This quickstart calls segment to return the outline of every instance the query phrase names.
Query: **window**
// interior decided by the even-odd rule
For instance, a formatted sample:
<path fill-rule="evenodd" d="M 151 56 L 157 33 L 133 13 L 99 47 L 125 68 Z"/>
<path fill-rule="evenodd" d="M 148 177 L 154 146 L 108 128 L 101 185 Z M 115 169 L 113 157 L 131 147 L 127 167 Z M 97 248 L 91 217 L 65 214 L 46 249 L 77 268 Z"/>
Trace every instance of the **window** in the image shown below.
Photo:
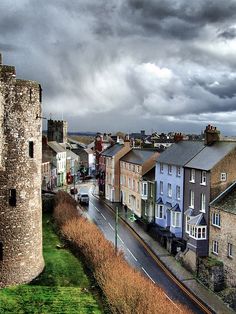
<path fill-rule="evenodd" d="M 153 197 L 153 194 L 154 186 L 151 182 L 150 184 L 150 197 Z"/>
<path fill-rule="evenodd" d="M 135 180 L 133 178 L 132 185 L 132 190 L 135 190 Z"/>
<path fill-rule="evenodd" d="M 168 196 L 171 197 L 172 197 L 172 188 L 170 183 L 168 183 Z"/>
<path fill-rule="evenodd" d="M 206 197 L 205 193 L 201 193 L 200 199 L 201 197 L 200 211 L 205 213 L 206 209 Z"/>
<path fill-rule="evenodd" d="M 201 174 L 201 185 L 206 185 L 206 171 L 202 171 Z"/>
<path fill-rule="evenodd" d="M 143 184 L 143 188 L 142 192 L 143 196 L 147 196 L 147 182 L 144 182 Z"/>
<path fill-rule="evenodd" d="M 217 255 L 218 255 L 218 251 L 219 247 L 218 241 L 214 240 L 212 243 L 212 252 Z"/>
<path fill-rule="evenodd" d="M 164 209 L 163 205 L 158 205 L 157 208 L 157 214 L 156 218 L 162 219 L 164 215 Z"/>
<path fill-rule="evenodd" d="M 163 181 L 160 181 L 160 194 L 163 194 Z"/>
<path fill-rule="evenodd" d="M 178 165 L 176 168 L 176 176 L 181 176 L 181 169 Z"/>
<path fill-rule="evenodd" d="M 30 158 L 34 158 L 34 142 L 33 141 L 29 141 L 29 156 Z"/>
<path fill-rule="evenodd" d="M 16 189 L 10 189 L 9 192 L 9 205 L 15 207 L 16 205 Z"/>
<path fill-rule="evenodd" d="M 172 173 L 172 165 L 168 165 L 168 174 L 171 175 Z"/>
<path fill-rule="evenodd" d="M 179 200 L 180 200 L 180 186 L 176 186 L 176 199 Z"/>
<path fill-rule="evenodd" d="M 227 181 L 227 173 L 221 173 L 220 177 L 220 181 Z"/>
<path fill-rule="evenodd" d="M 174 227 L 180 227 L 180 213 L 178 212 L 171 212 L 171 225 Z"/>
<path fill-rule="evenodd" d="M 3 244 L 4 243 L 0 242 L 0 261 L 3 261 Z"/>
<path fill-rule="evenodd" d="M 164 172 L 164 168 L 163 163 L 160 163 L 160 173 L 163 173 Z"/>
<path fill-rule="evenodd" d="M 188 221 L 189 223 L 190 217 L 188 216 L 186 216 L 186 221 L 185 219 L 186 224 L 185 229 L 187 234 L 188 232 L 188 235 L 190 231 L 190 227 Z"/>
<path fill-rule="evenodd" d="M 199 226 L 189 225 L 189 235 L 193 238 L 198 239 L 196 240 L 201 240 L 206 239 L 206 226 Z"/>
<path fill-rule="evenodd" d="M 213 212 L 212 215 L 212 225 L 219 227 L 220 227 L 221 223 L 220 222 L 220 213 Z"/>
<path fill-rule="evenodd" d="M 128 178 L 128 187 L 131 188 L 131 180 L 132 179 Z"/>
<path fill-rule="evenodd" d="M 232 243 L 228 243 L 227 251 L 228 253 L 228 257 L 231 257 L 232 259 L 233 255 L 233 247 Z"/>
<path fill-rule="evenodd" d="M 190 182 L 194 183 L 195 181 L 195 169 L 190 169 Z"/>
<path fill-rule="evenodd" d="M 190 205 L 188 205 L 192 208 L 194 208 L 194 191 L 190 190 Z"/>

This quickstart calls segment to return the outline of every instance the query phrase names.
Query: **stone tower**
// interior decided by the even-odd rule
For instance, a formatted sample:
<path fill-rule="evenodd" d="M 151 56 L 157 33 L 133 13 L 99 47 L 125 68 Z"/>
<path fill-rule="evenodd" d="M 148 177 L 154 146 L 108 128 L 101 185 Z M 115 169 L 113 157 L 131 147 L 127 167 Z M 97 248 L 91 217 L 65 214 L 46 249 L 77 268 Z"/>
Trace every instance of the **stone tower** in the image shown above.
<path fill-rule="evenodd" d="M 15 74 L 15 68 L 12 66 L 8 66 L 0 64 L 0 287 L 27 282 L 36 277 L 44 269 L 44 262 L 42 252 L 42 224 L 41 189 L 41 166 L 42 150 L 41 145 L 42 137 L 41 114 L 41 86 L 36 82 L 16 79 Z"/>
<path fill-rule="evenodd" d="M 55 120 L 49 119 L 48 122 L 47 133 L 48 141 L 55 141 L 59 143 L 66 143 L 67 141 L 67 122 L 65 121 L 59 120 Z"/>

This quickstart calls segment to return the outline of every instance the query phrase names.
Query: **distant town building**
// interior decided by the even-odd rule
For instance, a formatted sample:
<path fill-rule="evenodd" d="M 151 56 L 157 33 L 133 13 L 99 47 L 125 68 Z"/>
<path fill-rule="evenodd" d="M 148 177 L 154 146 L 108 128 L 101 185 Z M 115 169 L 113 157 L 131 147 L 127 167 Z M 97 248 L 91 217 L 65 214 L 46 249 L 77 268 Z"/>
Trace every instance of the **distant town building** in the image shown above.
<path fill-rule="evenodd" d="M 0 123 L 1 127 L 0 134 L 0 220 L 0 287 L 28 282 L 40 274 L 44 267 L 44 261 L 42 253 L 42 214 L 41 191 L 41 173 L 42 151 L 41 140 L 42 134 L 41 111 L 41 86 L 36 82 L 16 79 L 15 66 L 10 66 L 2 65 L 0 56 Z"/>
<path fill-rule="evenodd" d="M 55 120 L 49 119 L 47 122 L 47 137 L 49 142 L 54 141 L 58 142 L 59 143 L 67 143 L 67 122 L 65 121 L 59 120 Z"/>

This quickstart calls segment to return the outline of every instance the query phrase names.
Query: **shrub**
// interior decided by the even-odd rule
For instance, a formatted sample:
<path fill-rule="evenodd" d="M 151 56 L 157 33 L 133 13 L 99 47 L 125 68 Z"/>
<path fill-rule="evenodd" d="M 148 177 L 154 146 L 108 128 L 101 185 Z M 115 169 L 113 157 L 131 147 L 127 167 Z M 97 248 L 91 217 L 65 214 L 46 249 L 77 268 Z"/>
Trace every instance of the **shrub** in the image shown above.
<path fill-rule="evenodd" d="M 76 207 L 76 203 L 72 202 L 70 196 L 60 192 L 57 198 L 54 216 L 64 238 L 69 241 L 73 248 L 79 251 L 84 257 L 88 266 L 92 271 L 96 280 L 103 292 L 111 309 L 112 313 L 128 314 L 135 313 L 144 314 L 169 313 L 191 313 L 186 307 L 180 304 L 175 305 L 167 299 L 162 289 L 158 287 L 139 272 L 132 268 L 125 260 L 122 252 L 116 253 L 111 242 L 105 239 L 98 227 L 83 217 L 78 215 Z"/>

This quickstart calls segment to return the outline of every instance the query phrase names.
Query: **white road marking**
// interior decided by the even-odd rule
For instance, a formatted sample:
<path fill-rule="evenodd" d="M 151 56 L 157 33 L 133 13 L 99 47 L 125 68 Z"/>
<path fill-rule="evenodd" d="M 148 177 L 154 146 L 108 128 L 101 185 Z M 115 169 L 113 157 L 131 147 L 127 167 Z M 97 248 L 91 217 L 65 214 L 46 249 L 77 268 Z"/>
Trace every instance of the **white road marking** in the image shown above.
<path fill-rule="evenodd" d="M 97 211 L 100 212 L 100 210 L 91 202 L 90 202 Z"/>
<path fill-rule="evenodd" d="M 137 263 L 137 259 L 136 258 L 131 251 L 127 248 L 128 251 L 135 260 Z"/>
<path fill-rule="evenodd" d="M 153 283 L 155 284 L 155 282 L 152 278 L 142 266 L 142 269 L 144 272 Z"/>
<path fill-rule="evenodd" d="M 124 245 L 124 242 L 120 237 L 118 234 L 119 241 L 120 240 Z"/>
<path fill-rule="evenodd" d="M 107 220 L 105 216 L 101 213 L 101 216 L 106 220 Z"/>
<path fill-rule="evenodd" d="M 114 231 L 114 227 L 109 223 L 108 223 L 112 230 Z"/>
<path fill-rule="evenodd" d="M 173 302 L 173 301 L 168 295 L 164 293 L 164 294 L 169 301 L 177 308 L 179 309 L 177 310 L 180 310 L 181 313 L 183 311 L 177 306 L 175 302 Z"/>

